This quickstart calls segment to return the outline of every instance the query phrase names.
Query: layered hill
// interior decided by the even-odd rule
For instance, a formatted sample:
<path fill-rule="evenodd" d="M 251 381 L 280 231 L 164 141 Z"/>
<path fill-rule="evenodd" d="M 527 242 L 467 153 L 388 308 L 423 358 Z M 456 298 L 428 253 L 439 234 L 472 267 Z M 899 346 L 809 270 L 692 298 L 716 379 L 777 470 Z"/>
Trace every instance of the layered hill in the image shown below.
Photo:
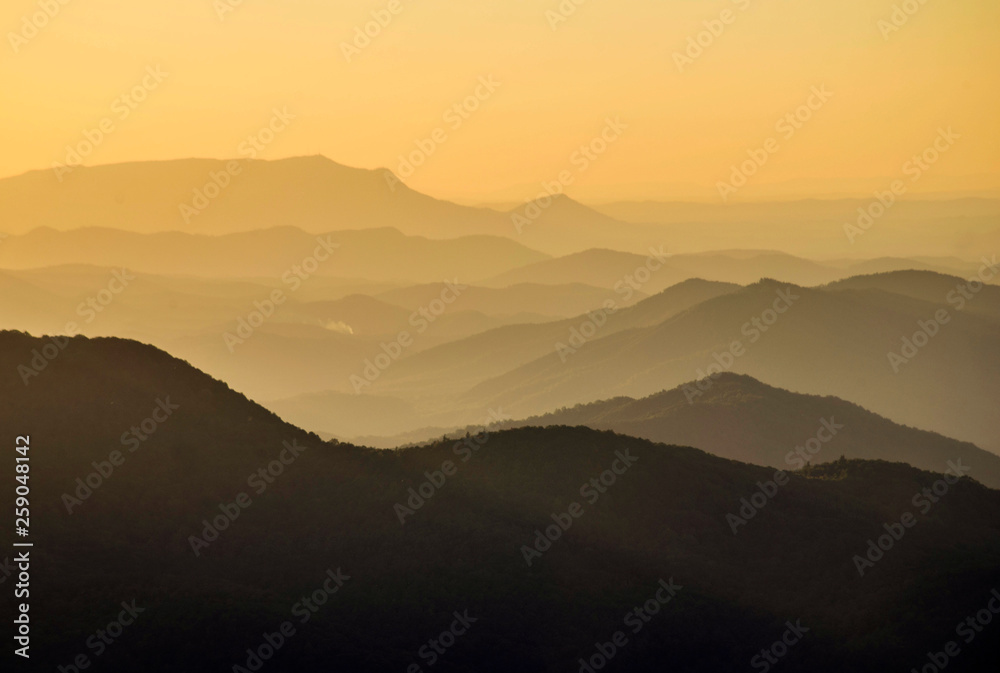
<path fill-rule="evenodd" d="M 548 257 L 504 237 L 468 236 L 443 241 L 406 235 L 395 229 L 354 230 L 312 235 L 296 227 L 282 227 L 216 236 L 175 231 L 145 234 L 105 228 L 89 228 L 67 231 L 44 228 L 8 238 L 0 248 L 0 266 L 11 270 L 74 264 L 102 266 L 125 266 L 132 270 L 158 274 L 223 278 L 284 277 L 290 273 L 302 279 L 316 276 L 416 283 L 436 282 L 456 276 L 465 281 L 480 280 Z"/>
<path fill-rule="evenodd" d="M 703 253 L 675 254 L 671 252 L 676 236 L 664 238 L 670 245 L 649 246 L 640 254 L 604 249 L 595 249 L 539 261 L 506 272 L 483 282 L 500 287 L 514 283 L 535 283 L 546 284 L 584 282 L 605 287 L 632 286 L 651 293 L 690 278 L 702 278 L 715 281 L 748 284 L 767 278 L 778 278 L 797 285 L 808 286 L 827 284 L 876 269 L 887 272 L 921 269 L 943 271 L 954 275 L 953 265 L 970 273 L 980 265 L 950 260 L 926 262 L 905 259 L 885 260 L 869 265 L 847 260 L 819 262 L 779 252 L 753 249 L 739 250 L 726 249 Z"/>
<path fill-rule="evenodd" d="M 979 276 L 974 275 L 967 279 L 926 270 L 909 270 L 854 276 L 830 284 L 827 288 L 836 290 L 851 289 L 873 289 L 935 303 L 945 303 L 959 309 L 1000 322 L 1000 287 L 987 284 L 975 284 L 980 282 Z M 977 282 L 970 284 L 970 280 Z"/>
<path fill-rule="evenodd" d="M 463 290 L 451 308 L 477 310 L 493 316 L 523 316 L 527 318 L 545 316 L 551 319 L 572 317 L 601 306 L 610 299 L 625 305 L 631 304 L 649 295 L 640 291 L 632 291 L 627 299 L 611 286 L 597 286 L 586 283 L 575 282 L 564 284 L 525 283 L 499 287 L 472 286 Z M 429 304 L 440 296 L 440 284 L 424 284 L 389 290 L 377 295 L 378 299 L 416 310 Z"/>
<path fill-rule="evenodd" d="M 312 233 L 341 229 L 397 227 L 409 233 L 434 236 L 482 234 L 506 224 L 496 211 L 466 207 L 434 199 L 407 188 L 387 171 L 358 169 L 340 165 L 320 155 L 271 161 L 236 161 L 237 174 L 227 171 L 230 161 L 206 159 L 143 162 L 76 168 L 60 181 L 53 171 L 36 171 L 0 180 L 0 200 L 10 207 L 7 234 L 22 234 L 40 227 L 71 229 L 87 227 L 111 227 L 135 233 L 151 233 L 180 230 L 214 234 L 227 234 L 293 224 Z M 229 182 L 223 189 L 208 188 L 209 199 L 197 200 L 196 190 L 204 197 L 206 184 L 219 183 L 228 172 Z M 198 212 L 186 216 L 182 204 Z"/>
<path fill-rule="evenodd" d="M 624 230 L 629 229 L 628 242 L 643 247 L 662 235 L 644 233 L 648 227 L 628 225 L 563 197 L 538 212 L 531 225 L 519 232 L 510 213 L 456 204 L 416 192 L 386 169 L 367 170 L 344 166 L 319 155 L 275 160 L 231 161 L 204 159 L 141 162 L 75 168 L 60 180 L 54 171 L 35 171 L 0 180 L 0 200 L 6 208 L 4 234 L 24 234 L 40 227 L 67 230 L 98 227 L 113 228 L 134 233 L 158 233 L 176 231 L 221 235 L 292 225 L 315 234 L 336 230 L 395 228 L 409 235 L 448 238 L 476 235 L 502 236 L 558 254 L 622 242 Z"/>
<path fill-rule="evenodd" d="M 375 390 L 405 391 L 410 395 L 435 391 L 448 395 L 459 392 L 486 379 L 500 375 L 554 352 L 558 343 L 567 342 L 582 329 L 591 338 L 606 337 L 623 331 L 656 325 L 707 300 L 736 291 L 740 287 L 730 284 L 693 279 L 678 284 L 628 307 L 625 302 L 634 291 L 626 286 L 608 304 L 572 318 L 540 324 L 526 324 L 505 326 L 430 349 L 394 364 L 377 383 Z"/>
<path fill-rule="evenodd" d="M 503 406 L 513 415 L 526 416 L 618 395 L 641 397 L 720 371 L 740 372 L 796 392 L 835 395 L 902 423 L 974 443 L 991 451 L 1000 451 L 1000 421 L 994 409 L 1000 394 L 1000 381 L 990 373 L 1000 371 L 1000 329 L 995 322 L 949 304 L 943 296 L 935 303 L 877 290 L 829 290 L 801 288 L 770 280 L 706 301 L 655 326 L 595 338 L 570 349 L 561 348 L 472 389 L 467 396 L 473 406 Z"/>
<path fill-rule="evenodd" d="M 849 225 L 858 226 L 859 210 L 871 207 L 872 198 L 844 198 L 715 203 L 645 202 L 624 202 L 596 205 L 596 209 L 609 216 L 630 222 L 657 224 L 685 246 L 684 252 L 739 248 L 769 248 L 796 255 L 818 258 L 841 256 L 845 258 L 894 256 L 912 258 L 933 258 L 935 268 L 948 267 L 948 261 L 939 258 L 953 256 L 973 260 L 997 250 L 1000 238 L 997 222 L 1000 215 L 1000 199 L 993 193 L 990 198 L 921 198 L 914 194 L 900 199 L 871 228 L 860 235 L 848 236 Z M 953 270 L 964 274 L 964 266 L 960 262 Z M 855 193 L 870 194 L 868 188 Z"/>
<path fill-rule="evenodd" d="M 464 206 L 418 193 L 386 169 L 369 170 L 344 166 L 320 155 L 268 161 L 193 159 L 128 163 L 77 168 L 60 176 L 48 169 L 0 179 L 0 202 L 5 204 L 4 234 L 23 234 L 40 227 L 67 230 L 90 227 L 108 227 L 139 233 L 186 231 L 218 235 L 293 225 L 315 234 L 340 229 L 396 228 L 407 234 L 440 238 L 482 235 L 507 237 L 554 256 L 580 252 L 590 248 L 612 248 L 639 252 L 668 243 L 678 253 L 734 248 L 769 249 L 810 257 L 903 255 L 908 257 L 953 255 L 975 258 L 997 246 L 1000 203 L 997 199 L 901 200 L 880 221 L 877 229 L 855 242 L 844 234 L 844 224 L 856 221 L 858 209 L 870 206 L 870 200 L 844 199 L 761 203 L 620 203 L 589 207 L 561 194 L 502 209 Z"/>
<path fill-rule="evenodd" d="M 839 398 L 797 394 L 769 386 L 749 376 L 725 373 L 710 382 L 694 382 L 641 399 L 623 397 L 578 406 L 521 421 L 504 423 L 501 427 L 545 426 L 585 426 L 669 444 L 697 447 L 721 457 L 784 469 L 800 469 L 809 464 L 828 463 L 841 457 L 906 463 L 930 471 L 940 471 L 959 460 L 969 470 L 968 475 L 993 488 L 1000 488 L 1000 457 L 968 443 L 900 425 Z"/>
<path fill-rule="evenodd" d="M 494 433 L 456 445 L 451 441 L 393 453 L 319 442 L 179 360 L 144 345 L 115 339 L 72 339 L 26 387 L 15 372 L 49 341 L 0 332 L 0 426 L 30 437 L 33 530 L 32 619 L 47 626 L 36 634 L 33 664 L 53 668 L 73 660 L 89 636 L 131 600 L 144 612 L 100 659 L 102 670 L 226 670 L 250 664 L 247 654 L 288 621 L 292 627 L 271 665 L 290 670 L 314 669 L 334 660 L 351 671 L 399 671 L 419 660 L 418 650 L 462 613 L 476 622 L 441 659 L 453 671 L 537 671 L 574 668 L 619 629 L 628 633 L 629 646 L 620 650 L 615 664 L 634 671 L 661 671 L 665 660 L 679 670 L 734 670 L 781 637 L 790 621 L 810 630 L 782 662 L 792 669 L 818 671 L 881 671 L 892 665 L 922 665 L 927 643 L 946 640 L 955 624 L 990 601 L 1000 554 L 1000 494 L 963 478 L 926 515 L 911 500 L 941 477 L 900 464 L 842 460 L 792 477 L 735 536 L 729 517 L 776 471 L 717 458 L 699 451 L 580 428 L 525 429 Z M 906 511 L 918 516 L 916 526 L 862 576 L 854 558 Z M 996 639 L 980 638 L 952 663 L 954 670 L 979 670 L 998 655 Z M 580 515 L 536 557 L 524 551 L 569 508 Z M 622 620 L 658 593 L 666 603 L 635 632 Z M 5 489 L 0 505 L 13 507 L 11 490 Z M 590 479 L 607 482 L 591 496 Z M 410 503 L 412 488 L 429 494 Z M 441 488 L 420 486 L 432 478 Z"/>

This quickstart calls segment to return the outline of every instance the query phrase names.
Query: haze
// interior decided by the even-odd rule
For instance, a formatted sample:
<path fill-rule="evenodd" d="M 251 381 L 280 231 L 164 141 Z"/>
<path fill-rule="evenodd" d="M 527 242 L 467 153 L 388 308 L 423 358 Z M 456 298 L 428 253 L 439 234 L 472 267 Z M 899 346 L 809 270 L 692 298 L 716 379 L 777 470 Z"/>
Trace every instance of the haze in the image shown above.
<path fill-rule="evenodd" d="M 449 136 L 406 183 L 433 196 L 477 202 L 510 202 L 536 196 L 540 184 L 571 168 L 572 153 L 599 134 L 608 117 L 628 125 L 620 139 L 567 188 L 575 198 L 593 202 L 625 199 L 718 200 L 717 183 L 772 135 L 783 147 L 733 200 L 869 195 L 900 176 L 902 164 L 930 144 L 941 127 L 953 127 L 963 140 L 911 190 L 911 194 L 994 195 L 998 187 L 1000 132 L 994 117 L 1000 100 L 995 73 L 1000 51 L 995 35 L 1000 5 L 974 0 L 923 3 L 898 31 L 878 27 L 894 12 L 892 0 L 845 0 L 834 3 L 757 0 L 584 2 L 562 21 L 557 0 L 399 1 L 397 13 L 358 54 L 343 50 L 375 12 L 386 12 L 390 2 L 150 0 L 140 3 L 94 0 L 67 2 L 35 37 L 23 41 L 23 18 L 39 10 L 33 0 L 10 0 L 0 12 L 8 43 L 0 58 L 1 175 L 13 175 L 65 161 L 66 150 L 111 112 L 113 102 L 141 82 L 147 67 L 159 66 L 170 76 L 123 120 L 83 162 L 88 165 L 195 157 L 233 158 L 246 137 L 266 125 L 276 105 L 295 115 L 294 123 L 259 155 L 265 159 L 320 154 L 352 167 L 400 169 L 399 158 L 441 126 Z M 813 86 L 826 86 L 834 95 L 789 141 L 776 134 L 775 123 L 805 103 Z M 724 11 L 731 11 L 731 22 L 682 73 L 674 56 Z M 446 112 L 475 92 L 481 77 L 492 77 L 501 85 L 457 128 L 443 120 Z"/>

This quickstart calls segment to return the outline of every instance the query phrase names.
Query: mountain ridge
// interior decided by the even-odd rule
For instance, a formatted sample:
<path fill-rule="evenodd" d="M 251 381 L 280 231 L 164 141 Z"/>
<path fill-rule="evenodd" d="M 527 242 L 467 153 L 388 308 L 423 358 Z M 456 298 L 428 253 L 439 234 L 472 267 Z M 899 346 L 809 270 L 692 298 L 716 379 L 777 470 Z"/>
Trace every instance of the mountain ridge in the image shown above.
<path fill-rule="evenodd" d="M 312 593 L 332 571 L 346 583 L 280 653 L 282 666 L 308 671 L 333 657 L 351 670 L 394 671 L 413 661 L 413 623 L 438 622 L 465 606 L 479 622 L 449 654 L 449 667 L 457 672 L 543 671 L 578 658 L 668 579 L 681 593 L 618 660 L 636 672 L 659 671 L 667 659 L 682 670 L 730 670 L 780 634 L 791 614 L 810 629 L 810 641 L 789 655 L 787 665 L 823 673 L 851 670 L 873 673 L 914 654 L 987 600 L 1000 556 L 1000 493 L 965 478 L 950 486 L 948 499 L 861 577 L 853 558 L 921 491 L 942 478 L 907 466 L 868 461 L 842 461 L 790 478 L 736 536 L 727 519 L 776 471 L 715 457 L 696 449 L 659 444 L 584 428 L 521 429 L 491 433 L 477 443 L 446 441 L 402 451 L 376 451 L 317 440 L 165 352 L 125 340 L 73 338 L 27 388 L 13 375 L 16 365 L 51 342 L 19 333 L 0 332 L 0 392 L 8 402 L 0 408 L 0 423 L 31 435 L 33 495 L 45 526 L 45 543 L 33 550 L 33 619 L 50 626 L 38 658 L 45 667 L 72 660 L 95 626 L 72 589 L 86 576 L 88 601 L 114 607 L 127 591 L 146 611 L 140 638 L 124 638 L 101 664 L 107 671 L 133 670 L 139 656 L 150 671 L 225 669 L 246 661 L 246 650 L 288 618 L 290 607 Z M 157 398 L 176 409 L 142 442 L 87 492 L 78 485 L 121 445 L 119 435 L 158 408 Z M 523 552 L 575 501 L 585 512 L 533 559 Z M 985 639 L 955 663 L 955 671 L 972 670 L 997 654 L 997 642 Z M 177 614 L 211 636 L 212 648 L 197 636 L 180 640 L 167 628 Z M 595 499 L 580 488 L 614 465 L 617 479 Z M 513 648 L 533 633 L 545 633 L 545 647 Z M 0 492 L 0 506 L 13 505 L 10 489 Z M 239 515 L 211 531 L 233 507 Z M 60 409 L 61 423 L 51 424 L 52 408 Z M 270 482 L 253 480 L 272 468 Z M 623 472 L 621 455 L 633 462 Z M 429 479 L 443 486 L 428 492 Z"/>
<path fill-rule="evenodd" d="M 934 433 L 898 424 L 849 401 L 832 396 L 808 395 L 773 387 L 748 375 L 724 372 L 708 380 L 688 382 L 643 398 L 619 397 L 581 405 L 517 421 L 503 422 L 499 427 L 582 425 L 668 444 L 694 446 L 718 456 L 781 469 L 800 469 L 808 465 L 830 462 L 838 457 L 908 463 L 920 469 L 943 471 L 956 459 L 972 469 L 969 476 L 994 489 L 1000 489 L 1000 457 L 968 442 L 962 442 Z"/>

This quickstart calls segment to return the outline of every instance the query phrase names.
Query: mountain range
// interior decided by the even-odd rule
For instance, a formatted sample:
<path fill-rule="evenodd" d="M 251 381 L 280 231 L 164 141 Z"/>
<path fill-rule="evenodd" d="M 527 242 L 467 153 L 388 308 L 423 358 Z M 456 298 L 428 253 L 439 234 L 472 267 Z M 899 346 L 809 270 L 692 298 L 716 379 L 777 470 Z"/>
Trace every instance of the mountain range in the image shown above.
<path fill-rule="evenodd" d="M 464 396 L 471 406 L 504 406 L 514 416 L 536 415 L 557 408 L 619 395 L 644 396 L 725 370 L 749 375 L 771 384 L 797 392 L 835 395 L 899 422 L 964 440 L 994 451 L 1000 450 L 995 402 L 1000 396 L 997 379 L 984 373 L 998 370 L 1000 330 L 994 320 L 960 309 L 943 295 L 935 303 L 874 289 L 812 289 L 766 280 L 703 302 L 656 325 L 595 338 L 573 345 L 567 338 L 544 356 L 474 386 Z M 964 285 L 965 280 L 954 278 L 953 287 Z"/>
<path fill-rule="evenodd" d="M 798 394 L 768 386 L 746 375 L 723 373 L 710 383 L 694 381 L 642 399 L 623 397 L 586 404 L 519 421 L 499 423 L 498 428 L 569 426 L 582 426 L 645 439 L 659 443 L 697 447 L 721 457 L 783 469 L 803 469 L 806 465 L 833 462 L 839 457 L 903 462 L 928 471 L 946 471 L 949 465 L 961 463 L 972 477 L 993 489 L 1000 489 L 1000 456 L 971 444 L 898 424 L 836 397 Z"/>
<path fill-rule="evenodd" d="M 289 621 L 281 647 L 265 655 L 277 669 L 312 669 L 334 659 L 348 670 L 401 670 L 420 659 L 420 649 L 461 614 L 471 626 L 441 660 L 449 671 L 574 670 L 621 629 L 616 665 L 632 670 L 734 670 L 795 627 L 802 642 L 786 654 L 785 666 L 816 671 L 881 671 L 890 666 L 920 666 L 929 643 L 941 643 L 960 621 L 989 602 L 1000 559 L 1000 495 L 968 478 L 957 479 L 937 505 L 912 502 L 943 477 L 894 462 L 839 460 L 788 476 L 693 450 L 584 428 L 523 428 L 389 452 L 320 441 L 175 358 L 148 346 L 119 339 L 72 338 L 27 387 L 12 372 L 51 342 L 23 334 L 0 332 L 1 425 L 31 436 L 33 504 L 44 522 L 44 543 L 32 550 L 33 619 L 49 629 L 36 663 L 51 668 L 71 662 L 94 629 L 94 610 L 113 616 L 130 600 L 141 612 L 137 622 L 100 660 L 103 670 L 203 670 L 255 666 L 252 655 Z M 916 523 L 874 561 L 858 564 L 887 526 L 908 511 Z M 998 655 L 996 639 L 981 639 L 953 663 L 954 670 L 977 671 Z M 184 639 L 167 627 L 182 615 L 186 626 Z M 643 620 L 634 610 L 659 595 Z M 9 488 L 0 493 L 0 505 L 14 506 Z M 155 430 L 134 430 L 156 414 Z"/>
<path fill-rule="evenodd" d="M 855 224 L 875 199 L 820 199 L 770 203 L 620 203 L 586 206 L 561 193 L 550 197 L 540 184 L 538 198 L 520 205 L 508 204 L 498 209 L 461 205 L 418 193 L 386 169 L 363 169 L 344 166 L 319 155 L 267 161 L 192 159 L 77 167 L 68 175 L 58 176 L 52 171 L 34 171 L 0 180 L 0 202 L 5 204 L 4 234 L 22 235 L 37 229 L 113 228 L 134 233 L 182 232 L 221 235 L 293 225 L 311 233 L 393 227 L 407 235 L 450 238 L 478 235 L 505 237 L 551 255 L 561 256 L 600 247 L 645 254 L 648 248 L 668 244 L 675 254 L 730 249 L 762 249 L 809 257 L 877 258 L 889 255 L 924 258 L 938 270 L 963 274 L 961 257 L 975 259 L 1000 248 L 1000 200 L 981 198 L 937 199 L 902 198 L 861 237 L 847 236 L 845 227 Z"/>

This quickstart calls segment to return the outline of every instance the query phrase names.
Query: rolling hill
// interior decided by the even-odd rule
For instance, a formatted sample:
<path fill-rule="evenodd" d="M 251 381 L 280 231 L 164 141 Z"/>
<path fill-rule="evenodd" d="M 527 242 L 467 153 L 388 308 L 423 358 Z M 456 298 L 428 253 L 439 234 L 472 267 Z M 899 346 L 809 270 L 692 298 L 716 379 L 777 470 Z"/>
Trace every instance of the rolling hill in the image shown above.
<path fill-rule="evenodd" d="M 613 250 L 599 249 L 538 261 L 485 280 L 483 283 L 500 287 L 515 283 L 534 283 L 547 284 L 583 282 L 604 287 L 627 286 L 651 293 L 690 278 L 695 278 L 740 284 L 750 284 L 765 278 L 778 278 L 797 285 L 812 286 L 830 283 L 858 275 L 858 265 L 866 269 L 871 266 L 847 260 L 819 262 L 779 252 L 764 250 L 719 250 L 705 253 L 671 254 L 656 246 L 646 249 L 646 254 L 627 253 Z M 943 269 L 950 273 L 954 272 L 951 264 L 962 266 L 971 273 L 978 266 L 967 262 L 922 262 L 911 260 L 882 261 L 876 268 L 895 271 L 917 269 Z"/>
<path fill-rule="evenodd" d="M 925 270 L 909 270 L 856 276 L 832 283 L 827 288 L 836 290 L 845 289 L 873 289 L 935 303 L 946 303 L 979 316 L 1000 321 L 1000 287 L 988 284 L 975 291 L 975 286 L 967 287 L 967 280 L 959 277 Z M 974 279 L 978 278 L 974 275 L 970 275 Z"/>
<path fill-rule="evenodd" d="M 808 257 L 901 255 L 906 257 L 948 255 L 971 259 L 995 248 L 1000 201 L 993 199 L 901 200 L 857 246 L 845 236 L 843 228 L 869 200 L 842 199 L 760 203 L 614 203 L 590 207 L 564 196 L 526 203 L 504 212 L 490 208 L 465 206 L 431 197 L 410 189 L 386 169 L 361 169 L 341 165 L 321 155 L 272 160 L 236 161 L 189 159 L 77 167 L 60 181 L 51 169 L 0 179 L 0 203 L 5 203 L 3 233 L 21 235 L 41 227 L 62 230 L 97 227 L 114 228 L 134 233 L 188 232 L 220 235 L 292 225 L 314 234 L 337 230 L 395 228 L 409 235 L 445 238 L 479 235 L 506 237 L 555 256 L 576 253 L 592 248 L 614 248 L 638 253 L 669 243 L 673 251 L 686 253 L 725 249 L 770 249 Z M 515 219 L 527 213 L 532 214 L 518 230 Z M 764 276 L 782 276 L 777 269 Z"/>
<path fill-rule="evenodd" d="M 318 235 L 288 226 L 219 236 L 178 232 L 140 234 L 105 228 L 89 228 L 66 231 L 44 228 L 19 236 L 10 236 L 0 248 L 0 267 L 19 269 L 75 264 L 86 264 L 109 267 L 124 266 L 131 270 L 166 275 L 186 275 L 213 278 L 243 278 L 266 277 L 281 279 L 290 273 L 302 278 L 317 276 L 411 283 L 437 282 L 456 276 L 463 281 L 477 281 L 548 257 L 503 237 L 474 236 L 445 240 L 406 236 L 394 229 L 343 231 Z"/>
<path fill-rule="evenodd" d="M 180 206 L 185 203 L 196 209 L 195 189 L 204 193 L 213 176 L 226 174 L 229 161 L 205 159 L 142 162 L 77 168 L 60 182 L 52 171 L 34 171 L 0 181 L 0 200 L 10 207 L 7 234 L 23 234 L 42 226 L 66 230 L 90 227 L 111 227 L 134 233 L 155 233 L 180 230 L 219 235 L 285 226 L 289 223 L 316 234 L 336 229 L 362 229 L 395 226 L 408 233 L 446 237 L 499 232 L 508 223 L 496 211 L 460 206 L 422 195 L 397 182 L 391 189 L 388 171 L 349 168 L 318 155 L 271 161 L 235 161 L 238 172 L 215 198 L 207 199 L 198 214 L 185 216 Z"/>
<path fill-rule="evenodd" d="M 529 318 L 547 317 L 551 320 L 576 316 L 601 306 L 609 299 L 622 300 L 624 306 L 648 296 L 640 291 L 633 291 L 628 302 L 612 288 L 603 288 L 581 283 L 563 284 L 542 284 L 532 283 L 497 287 L 471 286 L 465 289 L 451 308 L 475 310 L 494 316 L 511 316 L 522 315 Z M 379 299 L 414 310 L 427 305 L 440 294 L 440 285 L 428 284 L 393 289 L 376 295 Z"/>
<path fill-rule="evenodd" d="M 0 180 L 0 202 L 6 206 L 4 233 L 22 235 L 39 228 L 63 230 L 100 227 L 147 234 L 177 231 L 219 235 L 291 226 L 316 234 L 339 230 L 395 228 L 409 235 L 448 239 L 474 235 L 502 236 L 558 255 L 621 241 L 623 229 L 634 230 L 644 248 L 646 227 L 627 225 L 566 198 L 546 209 L 528 229 L 519 234 L 510 214 L 487 208 L 465 206 L 427 196 L 409 188 L 386 169 L 371 170 L 348 167 L 319 155 L 275 160 L 233 161 L 198 159 L 128 163 L 76 168 L 60 181 L 53 171 L 34 171 Z"/>
<path fill-rule="evenodd" d="M 513 415 L 527 416 L 619 395 L 641 397 L 720 371 L 740 372 L 796 392 L 835 395 L 901 423 L 975 443 L 988 450 L 1000 453 L 1000 420 L 995 411 L 995 401 L 1000 398 L 1000 380 L 988 373 L 1000 370 L 1000 331 L 995 322 L 949 307 L 943 297 L 937 304 L 877 290 L 824 290 L 800 288 L 769 280 L 707 301 L 656 326 L 595 338 L 572 350 L 560 349 L 473 388 L 465 397 L 471 406 L 502 406 Z M 935 335 L 916 338 L 921 347 L 913 346 L 914 335 L 923 329 Z M 947 320 L 936 328 L 930 323 L 939 315 Z M 791 303 L 780 298 L 791 294 Z"/>
<path fill-rule="evenodd" d="M 101 670 L 223 670 L 256 665 L 249 655 L 290 624 L 264 657 L 278 670 L 311 670 L 331 662 L 352 671 L 399 671 L 414 663 L 421 647 L 462 614 L 476 621 L 441 660 L 447 670 L 462 672 L 573 670 L 622 628 L 629 646 L 618 643 L 616 665 L 642 673 L 661 670 L 665 660 L 678 670 L 711 671 L 739 669 L 796 623 L 809 631 L 782 662 L 791 670 L 872 672 L 923 663 L 927 644 L 943 642 L 957 623 L 989 602 L 1000 562 L 1000 494 L 966 478 L 948 486 L 948 496 L 924 512 L 911 500 L 943 478 L 901 464 L 843 460 L 778 479 L 772 499 L 734 534 L 732 519 L 760 488 L 771 490 L 776 471 L 710 456 L 704 452 L 581 428 L 526 429 L 498 432 L 465 442 L 380 452 L 322 441 L 292 426 L 184 363 L 148 346 L 122 340 L 74 338 L 27 387 L 14 372 L 50 341 L 5 331 L 0 339 L 0 425 L 30 439 L 33 513 L 42 543 L 32 549 L 32 622 L 46 626 L 35 633 L 32 664 L 51 669 L 74 660 L 88 638 L 132 600 L 142 612 L 100 659 Z M 854 560 L 904 512 L 916 521 L 870 568 Z M 948 670 L 979 671 L 999 655 L 997 640 L 983 637 L 967 647 Z M 658 595 L 643 621 L 633 610 Z M 13 507 L 11 488 L 2 490 L 0 506 Z"/>
<path fill-rule="evenodd" d="M 845 232 L 845 225 L 857 223 L 860 209 L 870 207 L 873 198 L 840 198 L 721 203 L 645 202 L 622 202 L 593 205 L 595 209 L 608 216 L 625 221 L 653 225 L 671 237 L 677 252 L 695 252 L 734 248 L 779 250 L 786 253 L 819 259 L 835 256 L 853 259 L 891 256 L 908 258 L 953 256 L 966 260 L 975 260 L 998 249 L 1000 238 L 997 222 L 1000 215 L 1000 202 L 994 190 L 990 198 L 922 198 L 914 194 L 901 198 L 863 235 L 852 240 Z M 965 274 L 964 265 L 951 269 L 938 267 L 934 268 Z"/>
<path fill-rule="evenodd" d="M 607 336 L 626 330 L 655 325 L 709 299 L 735 291 L 739 286 L 693 279 L 669 288 L 632 306 L 619 308 L 618 300 L 624 301 L 628 293 L 620 295 L 611 306 L 613 312 L 604 308 L 564 320 L 540 324 L 506 326 L 433 348 L 400 361 L 390 368 L 372 389 L 378 392 L 405 392 L 407 396 L 427 396 L 435 392 L 448 395 L 464 392 L 464 388 L 491 377 L 496 376 L 553 352 L 557 343 L 569 341 L 575 332 L 594 330 L 592 339 Z"/>
<path fill-rule="evenodd" d="M 1000 488 L 1000 457 L 974 445 L 894 423 L 849 402 L 837 398 L 802 395 L 768 386 L 748 376 L 724 373 L 702 392 L 696 381 L 642 399 L 618 398 L 579 406 L 515 422 L 505 422 L 499 427 L 548 426 L 583 426 L 643 438 L 655 442 L 696 447 L 725 458 L 783 469 L 800 469 L 807 464 L 832 462 L 839 457 L 907 463 L 929 471 L 940 471 L 951 462 L 960 461 L 971 470 L 968 475 L 992 488 Z"/>

